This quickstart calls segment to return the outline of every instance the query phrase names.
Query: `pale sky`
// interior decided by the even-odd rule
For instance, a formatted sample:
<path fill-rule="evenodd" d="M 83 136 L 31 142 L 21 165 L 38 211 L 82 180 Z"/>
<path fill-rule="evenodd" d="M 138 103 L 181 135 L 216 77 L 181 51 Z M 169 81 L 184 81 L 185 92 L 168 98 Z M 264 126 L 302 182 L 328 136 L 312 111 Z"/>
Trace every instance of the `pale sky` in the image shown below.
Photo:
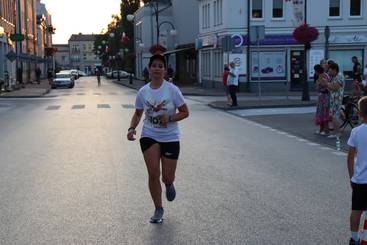
<path fill-rule="evenodd" d="M 45 4 L 48 11 L 52 16 L 52 22 L 56 30 L 56 34 L 53 35 L 53 44 L 67 44 L 68 40 L 72 34 L 77 34 L 80 32 L 84 34 L 99 34 L 104 27 L 106 29 L 108 24 L 111 20 L 111 14 L 120 14 L 120 4 L 121 0 L 41 0 L 41 2 Z"/>

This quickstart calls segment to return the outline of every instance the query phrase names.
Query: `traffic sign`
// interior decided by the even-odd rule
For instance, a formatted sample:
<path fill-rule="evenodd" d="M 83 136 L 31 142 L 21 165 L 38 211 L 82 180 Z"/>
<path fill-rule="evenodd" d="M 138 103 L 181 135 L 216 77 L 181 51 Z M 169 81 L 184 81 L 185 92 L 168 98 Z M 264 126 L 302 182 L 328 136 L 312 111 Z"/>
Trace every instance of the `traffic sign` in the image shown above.
<path fill-rule="evenodd" d="M 6 56 L 12 63 L 17 57 L 17 56 L 15 52 L 13 51 L 9 51 L 6 55 Z"/>
<path fill-rule="evenodd" d="M 25 38 L 23 34 L 19 33 L 15 33 L 10 35 L 10 39 L 13 41 L 23 41 Z"/>

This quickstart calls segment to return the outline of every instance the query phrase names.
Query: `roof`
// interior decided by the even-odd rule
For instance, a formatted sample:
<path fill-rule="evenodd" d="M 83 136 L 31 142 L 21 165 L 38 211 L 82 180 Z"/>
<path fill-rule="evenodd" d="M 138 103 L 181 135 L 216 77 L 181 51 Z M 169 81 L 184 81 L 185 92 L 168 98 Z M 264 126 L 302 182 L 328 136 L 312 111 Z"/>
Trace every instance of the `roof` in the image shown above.
<path fill-rule="evenodd" d="M 97 35 L 91 34 L 72 34 L 72 35 L 69 40 L 70 41 L 95 41 L 95 36 Z"/>

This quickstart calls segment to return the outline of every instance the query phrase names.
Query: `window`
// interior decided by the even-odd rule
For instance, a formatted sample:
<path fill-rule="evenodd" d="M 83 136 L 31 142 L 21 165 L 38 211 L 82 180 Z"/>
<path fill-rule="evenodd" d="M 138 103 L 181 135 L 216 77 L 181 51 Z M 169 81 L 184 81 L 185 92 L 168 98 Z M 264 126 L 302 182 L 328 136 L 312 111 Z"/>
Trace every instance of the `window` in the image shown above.
<path fill-rule="evenodd" d="M 205 30 L 205 28 L 209 28 L 210 26 L 210 4 L 205 4 L 204 6 L 203 4 L 202 11 L 202 26 Z"/>
<path fill-rule="evenodd" d="M 273 0 L 273 4 L 272 15 L 273 18 L 283 18 L 283 0 Z"/>
<path fill-rule="evenodd" d="M 215 26 L 223 24 L 222 23 L 222 0 L 217 0 L 215 1 L 214 2 L 214 24 Z"/>
<path fill-rule="evenodd" d="M 214 65 L 213 70 L 214 68 L 214 77 L 216 78 L 220 78 L 222 77 L 223 63 L 223 56 L 221 51 L 215 51 L 214 54 L 214 60 L 213 58 Z"/>
<path fill-rule="evenodd" d="M 255 19 L 262 19 L 263 17 L 263 0 L 252 0 L 252 18 Z"/>
<path fill-rule="evenodd" d="M 361 16 L 361 0 L 350 0 L 350 16 Z"/>
<path fill-rule="evenodd" d="M 329 58 L 334 61 L 339 65 L 339 69 L 341 73 L 345 76 L 345 79 L 350 79 L 352 78 L 353 70 L 353 64 L 351 60 L 351 57 L 356 56 L 361 63 L 363 55 L 363 50 L 332 50 L 330 51 L 329 52 Z"/>
<path fill-rule="evenodd" d="M 332 17 L 339 17 L 340 15 L 340 0 L 329 0 L 329 16 Z"/>
<path fill-rule="evenodd" d="M 210 52 L 203 52 L 202 55 L 202 67 L 203 77 L 210 78 L 210 70 L 211 70 L 210 68 L 211 64 L 210 59 L 211 61 L 210 56 Z"/>

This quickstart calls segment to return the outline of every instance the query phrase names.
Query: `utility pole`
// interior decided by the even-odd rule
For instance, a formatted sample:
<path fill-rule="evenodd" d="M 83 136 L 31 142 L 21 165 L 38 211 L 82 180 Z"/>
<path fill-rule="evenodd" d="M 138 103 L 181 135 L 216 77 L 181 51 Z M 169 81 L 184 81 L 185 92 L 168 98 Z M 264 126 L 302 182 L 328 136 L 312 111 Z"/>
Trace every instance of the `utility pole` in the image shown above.
<path fill-rule="evenodd" d="M 157 35 L 156 40 L 156 44 L 159 44 L 159 34 L 160 36 L 159 29 L 159 4 L 157 0 L 156 3 L 155 15 L 156 19 L 156 29 Z"/>

